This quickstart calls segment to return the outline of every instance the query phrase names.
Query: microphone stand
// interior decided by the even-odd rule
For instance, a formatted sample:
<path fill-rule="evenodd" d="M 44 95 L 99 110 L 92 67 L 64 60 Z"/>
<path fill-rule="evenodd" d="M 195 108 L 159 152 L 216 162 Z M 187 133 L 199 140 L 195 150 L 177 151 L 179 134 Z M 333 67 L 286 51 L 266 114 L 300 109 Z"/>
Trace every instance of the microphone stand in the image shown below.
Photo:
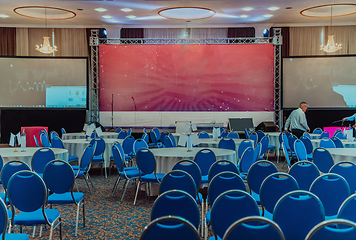
<path fill-rule="evenodd" d="M 112 128 L 110 129 L 114 129 L 113 124 L 113 118 L 114 120 L 113 111 L 113 93 L 112 95 L 111 108 L 111 114 L 112 114 L 111 118 L 112 124 Z"/>
<path fill-rule="evenodd" d="M 136 128 L 136 118 L 137 108 L 134 97 L 131 97 L 133 101 L 135 112 L 135 123 L 134 128 Z"/>

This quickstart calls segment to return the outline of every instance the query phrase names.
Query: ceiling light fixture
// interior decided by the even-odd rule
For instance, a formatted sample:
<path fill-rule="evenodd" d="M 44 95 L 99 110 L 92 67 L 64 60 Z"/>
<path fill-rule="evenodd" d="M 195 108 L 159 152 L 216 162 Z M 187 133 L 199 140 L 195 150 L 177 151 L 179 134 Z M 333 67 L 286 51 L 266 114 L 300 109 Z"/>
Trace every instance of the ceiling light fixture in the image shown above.
<path fill-rule="evenodd" d="M 45 54 L 49 54 L 54 52 L 57 51 L 57 48 L 54 44 L 52 48 L 49 42 L 49 38 L 48 36 L 44 36 L 43 39 L 43 44 L 40 45 L 40 48 L 37 44 L 36 46 L 36 50 L 40 52 Z M 45 27 L 47 30 L 47 10 L 45 7 Z"/>
<path fill-rule="evenodd" d="M 273 15 L 271 14 L 266 14 L 264 15 L 263 16 L 263 17 L 268 18 L 273 17 Z"/>
<path fill-rule="evenodd" d="M 217 13 L 214 10 L 206 8 L 196 7 L 175 7 L 173 8 L 167 8 L 160 11 L 157 13 L 161 16 L 169 19 L 182 20 L 193 20 L 204 19 L 212 17 Z"/>
<path fill-rule="evenodd" d="M 281 8 L 278 7 L 268 7 L 270 8 L 266 8 L 271 11 L 275 11 Z"/>
<path fill-rule="evenodd" d="M 249 16 L 247 15 L 240 15 L 241 18 L 247 18 Z"/>
<path fill-rule="evenodd" d="M 332 53 L 337 51 L 341 49 L 343 49 L 342 48 L 341 44 L 339 44 L 335 43 L 334 39 L 334 35 L 330 34 L 332 35 L 328 35 L 328 41 L 326 45 L 321 45 L 320 50 L 321 50 L 328 53 Z M 331 4 L 330 9 L 330 13 L 331 29 L 331 33 L 332 31 L 332 10 L 333 6 Z"/>
<path fill-rule="evenodd" d="M 128 15 L 130 16 L 126 16 L 127 18 L 132 19 L 136 18 L 136 16 L 132 15 Z"/>
<path fill-rule="evenodd" d="M 97 8 L 93 10 L 100 12 L 104 12 L 108 10 L 104 8 Z"/>
<path fill-rule="evenodd" d="M 254 9 L 251 7 L 244 7 L 246 8 L 242 8 L 242 10 L 246 11 L 250 11 Z"/>
<path fill-rule="evenodd" d="M 109 19 L 113 17 L 109 15 L 105 15 L 101 17 L 104 17 L 102 18 Z"/>
<path fill-rule="evenodd" d="M 5 18 L 10 17 L 8 15 L 4 14 L 0 14 L 0 18 Z"/>
<path fill-rule="evenodd" d="M 123 9 L 119 9 L 124 12 L 129 12 L 134 11 L 130 8 L 121 8 Z"/>

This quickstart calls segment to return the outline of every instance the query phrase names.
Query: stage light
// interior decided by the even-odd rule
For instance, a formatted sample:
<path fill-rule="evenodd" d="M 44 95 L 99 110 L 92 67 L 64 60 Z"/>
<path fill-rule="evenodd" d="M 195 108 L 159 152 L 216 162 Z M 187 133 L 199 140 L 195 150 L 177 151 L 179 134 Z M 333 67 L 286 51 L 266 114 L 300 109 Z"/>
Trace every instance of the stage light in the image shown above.
<path fill-rule="evenodd" d="M 279 7 L 268 7 L 270 8 L 266 8 L 271 11 L 275 11 L 279 9 Z"/>
<path fill-rule="evenodd" d="M 242 10 L 246 11 L 250 11 L 254 9 L 251 7 L 244 7 L 246 8 L 242 8 Z"/>
<path fill-rule="evenodd" d="M 269 30 L 268 29 L 264 29 L 263 32 L 263 37 L 268 37 L 269 33 Z"/>
<path fill-rule="evenodd" d="M 124 12 L 129 12 L 134 11 L 130 8 L 121 8 L 123 9 L 119 9 Z"/>
<path fill-rule="evenodd" d="M 93 10 L 100 12 L 104 12 L 108 10 L 104 8 L 97 8 Z"/>
<path fill-rule="evenodd" d="M 103 31 L 103 35 L 106 36 L 107 36 L 107 30 L 105 28 Z"/>
<path fill-rule="evenodd" d="M 240 15 L 241 18 L 247 18 L 249 16 L 247 15 Z"/>

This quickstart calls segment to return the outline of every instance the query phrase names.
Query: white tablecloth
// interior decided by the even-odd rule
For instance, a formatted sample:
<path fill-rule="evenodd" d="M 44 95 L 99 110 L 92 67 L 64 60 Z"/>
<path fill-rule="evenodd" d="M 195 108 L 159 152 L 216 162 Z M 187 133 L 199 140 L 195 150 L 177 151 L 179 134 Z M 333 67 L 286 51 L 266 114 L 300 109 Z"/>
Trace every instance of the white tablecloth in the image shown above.
<path fill-rule="evenodd" d="M 331 148 L 327 149 L 333 157 L 334 161 L 334 163 L 337 163 L 343 161 L 348 161 L 356 164 L 356 148 Z"/>
<path fill-rule="evenodd" d="M 175 140 L 177 145 L 178 145 L 179 139 L 181 133 L 171 133 L 173 136 Z M 213 136 L 213 134 L 212 133 L 208 133 L 211 139 Z M 198 132 L 193 132 L 196 133 L 198 134 Z"/>
<path fill-rule="evenodd" d="M 151 149 L 156 158 L 157 168 L 157 173 L 166 173 L 170 171 L 175 164 L 179 161 L 183 159 L 189 159 L 193 160 L 195 156 L 198 151 L 205 148 L 194 147 L 191 152 L 187 152 L 187 148 L 183 147 L 178 147 L 176 148 L 167 148 Z M 216 156 L 217 160 L 227 160 L 232 162 L 236 164 L 237 162 L 236 156 L 236 152 L 232 150 L 221 149 L 217 148 L 209 148 L 214 152 Z"/>
<path fill-rule="evenodd" d="M 76 156 L 80 158 L 84 150 L 88 145 L 91 142 L 84 139 L 72 139 L 70 140 L 63 140 L 64 147 L 66 148 L 71 156 Z M 106 166 L 109 167 L 110 161 L 110 157 L 112 154 L 112 147 L 114 143 L 114 142 L 118 142 L 122 145 L 123 139 L 104 139 L 105 143 L 105 149 L 104 154 L 103 154 Z"/>
<path fill-rule="evenodd" d="M 21 148 L 16 148 L 18 152 L 14 152 L 15 148 L 0 148 L 0 154 L 3 158 L 4 164 L 13 160 L 16 160 L 24 162 L 31 166 L 31 162 L 33 154 L 40 148 L 34 147 L 27 147 L 25 152 L 21 152 Z M 53 151 L 55 155 L 55 159 L 60 159 L 66 161 L 68 161 L 68 150 L 65 149 L 51 148 Z"/>
<path fill-rule="evenodd" d="M 198 147 L 209 148 L 218 148 L 218 146 L 220 139 L 216 140 L 212 139 L 198 139 L 200 140 L 200 144 L 199 142 Z M 238 155 L 237 151 L 242 141 L 243 141 L 247 139 L 233 139 L 235 143 L 236 147 L 236 159 L 238 159 Z M 255 141 L 251 140 L 249 140 L 253 142 Z"/>
<path fill-rule="evenodd" d="M 85 139 L 86 137 L 85 133 L 83 132 L 79 133 L 67 133 L 62 135 L 62 139 L 64 140 L 75 139 Z M 102 138 L 106 139 L 108 138 L 117 139 L 119 133 L 113 132 L 103 132 Z"/>
<path fill-rule="evenodd" d="M 356 142 L 352 141 L 345 141 L 341 140 L 344 146 L 344 148 L 356 148 Z M 313 148 L 314 149 L 318 147 L 319 147 L 320 143 L 321 140 L 319 139 L 313 139 L 311 140 Z M 328 149 L 329 151 L 329 148 Z"/>

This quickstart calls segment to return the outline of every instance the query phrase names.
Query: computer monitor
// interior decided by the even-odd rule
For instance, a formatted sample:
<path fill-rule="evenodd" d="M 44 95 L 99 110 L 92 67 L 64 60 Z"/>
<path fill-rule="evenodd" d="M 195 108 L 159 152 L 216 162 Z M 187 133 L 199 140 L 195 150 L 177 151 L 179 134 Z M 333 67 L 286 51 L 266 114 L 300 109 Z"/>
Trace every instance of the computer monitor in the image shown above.
<path fill-rule="evenodd" d="M 228 127 L 230 131 L 243 132 L 247 127 L 247 129 L 254 128 L 253 123 L 253 119 L 251 118 L 229 118 L 229 122 Z"/>

